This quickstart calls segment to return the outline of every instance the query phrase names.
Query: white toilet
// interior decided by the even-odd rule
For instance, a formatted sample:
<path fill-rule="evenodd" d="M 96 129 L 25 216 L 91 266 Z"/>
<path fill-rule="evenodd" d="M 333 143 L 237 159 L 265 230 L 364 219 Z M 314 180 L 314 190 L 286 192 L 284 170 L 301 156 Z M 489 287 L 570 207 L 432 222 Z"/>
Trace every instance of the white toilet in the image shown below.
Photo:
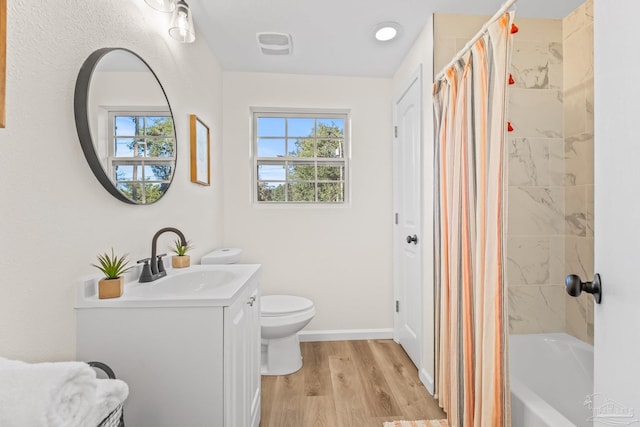
<path fill-rule="evenodd" d="M 303 297 L 287 295 L 267 295 L 260 298 L 262 351 L 261 352 L 262 363 L 261 370 L 261 375 L 286 375 L 298 371 L 302 366 L 302 358 L 298 336 L 298 332 L 304 328 L 315 316 L 315 308 L 312 301 Z M 202 257 L 201 264 L 232 264 L 240 261 L 242 250 L 237 248 L 222 248 L 214 251 Z"/>
<path fill-rule="evenodd" d="M 266 375 L 286 375 L 297 371 L 303 366 L 298 334 L 315 316 L 315 308 L 312 301 L 303 297 L 287 295 L 269 295 L 261 297 L 261 325 L 262 347 L 262 361 L 261 374 Z"/>

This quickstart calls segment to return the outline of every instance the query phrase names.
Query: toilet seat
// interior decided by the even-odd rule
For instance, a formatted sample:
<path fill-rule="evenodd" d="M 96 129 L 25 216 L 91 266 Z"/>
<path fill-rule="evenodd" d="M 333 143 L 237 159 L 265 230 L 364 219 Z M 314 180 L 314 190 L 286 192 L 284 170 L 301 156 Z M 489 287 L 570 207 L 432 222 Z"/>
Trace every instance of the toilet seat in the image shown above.
<path fill-rule="evenodd" d="M 315 307 L 312 301 L 303 297 L 287 295 L 269 295 L 267 296 L 262 296 L 260 300 L 261 309 L 260 309 L 262 317 L 278 317 L 292 315 L 309 311 Z"/>

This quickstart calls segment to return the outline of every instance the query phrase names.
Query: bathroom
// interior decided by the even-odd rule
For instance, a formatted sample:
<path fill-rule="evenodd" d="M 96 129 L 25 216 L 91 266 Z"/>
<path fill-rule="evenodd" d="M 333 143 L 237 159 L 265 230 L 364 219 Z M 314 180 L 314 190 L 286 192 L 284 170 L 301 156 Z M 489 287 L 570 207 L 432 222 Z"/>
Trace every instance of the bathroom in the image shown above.
<path fill-rule="evenodd" d="M 236 246 L 244 248 L 244 261 L 263 264 L 263 292 L 307 294 L 314 301 L 318 313 L 309 328 L 309 335 L 330 331 L 349 331 L 389 338 L 393 329 L 392 244 L 392 175 L 391 150 L 387 136 L 392 134 L 391 101 L 420 61 L 428 71 L 433 63 L 429 37 L 421 37 L 406 66 L 389 78 L 336 77 L 226 71 L 202 39 L 191 45 L 174 44 L 165 34 L 165 25 L 141 2 L 8 1 L 7 95 L 7 126 L 0 130 L 0 142 L 5 154 L 0 161 L 2 241 L 0 256 L 2 298 L 0 304 L 0 355 L 27 361 L 75 359 L 74 285 L 78 277 L 93 273 L 94 255 L 111 249 L 129 253 L 133 260 L 148 256 L 152 234 L 168 224 L 183 230 L 194 243 L 194 260 L 217 247 Z M 596 264 L 605 281 L 603 305 L 595 309 L 596 390 L 632 408 L 640 409 L 640 395 L 626 378 L 639 376 L 634 363 L 640 352 L 631 325 L 640 324 L 633 303 L 638 301 L 629 280 L 635 272 L 627 254 L 637 252 L 638 233 L 633 217 L 640 209 L 630 184 L 637 179 L 633 159 L 638 149 L 629 132 L 640 97 L 633 73 L 619 73 L 620 68 L 636 69 L 633 17 L 640 16 L 640 7 L 627 1 L 612 7 L 595 0 L 596 157 Z M 156 204 L 143 207 L 125 205 L 107 194 L 95 179 L 79 148 L 72 108 L 75 79 L 82 63 L 92 51 L 105 46 L 127 47 L 141 55 L 154 69 L 170 100 L 175 120 L 179 153 L 187 153 L 189 136 L 188 114 L 197 113 L 211 128 L 211 186 L 196 186 L 189 181 L 189 155 L 178 154 L 175 180 L 166 196 Z M 255 209 L 251 207 L 248 107 L 288 107 L 306 108 L 351 108 L 352 140 L 368 141 L 366 147 L 351 147 L 351 200 L 348 208 L 324 209 Z M 489 14 L 498 9 L 500 1 L 481 11 L 469 2 L 450 13 Z M 521 0 L 517 12 L 531 8 L 531 0 Z M 617 82 L 623 89 L 605 90 L 605 82 Z M 429 85 L 425 83 L 425 112 L 430 94 Z M 625 348 L 623 354 L 607 352 L 606 348 Z M 302 241 L 308 251 L 299 250 Z"/>

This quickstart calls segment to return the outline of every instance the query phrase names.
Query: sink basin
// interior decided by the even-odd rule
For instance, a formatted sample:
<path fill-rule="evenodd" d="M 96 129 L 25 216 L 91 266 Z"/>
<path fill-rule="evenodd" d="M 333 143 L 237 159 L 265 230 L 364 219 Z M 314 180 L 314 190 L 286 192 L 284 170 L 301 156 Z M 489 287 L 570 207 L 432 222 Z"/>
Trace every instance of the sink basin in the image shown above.
<path fill-rule="evenodd" d="M 88 279 L 80 283 L 78 290 L 76 308 L 93 307 L 131 307 L 154 306 L 221 306 L 228 305 L 236 296 L 242 288 L 260 270 L 260 265 L 248 264 L 235 264 L 231 265 L 196 265 L 183 269 L 169 269 L 166 276 L 153 282 L 143 283 L 137 282 L 139 271 L 128 274 L 125 278 L 124 294 L 119 298 L 98 300 L 96 293 L 97 278 Z"/>
<path fill-rule="evenodd" d="M 142 293 L 150 293 L 152 294 L 157 292 L 170 293 L 181 295 L 187 295 L 193 293 L 198 293 L 207 292 L 230 283 L 234 280 L 235 276 L 233 272 L 227 271 L 211 270 L 213 271 L 190 271 L 179 274 L 175 274 L 169 275 L 148 284 L 148 286 L 140 285 L 142 286 L 132 287 L 132 291 L 142 291 Z"/>

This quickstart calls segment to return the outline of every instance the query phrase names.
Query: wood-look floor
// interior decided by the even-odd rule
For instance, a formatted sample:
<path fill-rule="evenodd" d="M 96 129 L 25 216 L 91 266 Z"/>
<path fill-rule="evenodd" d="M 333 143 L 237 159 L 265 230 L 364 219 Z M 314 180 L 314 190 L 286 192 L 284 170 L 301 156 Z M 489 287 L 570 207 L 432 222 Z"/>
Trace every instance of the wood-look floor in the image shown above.
<path fill-rule="evenodd" d="M 301 343 L 304 364 L 302 370 L 287 376 L 262 376 L 261 427 L 381 427 L 383 422 L 396 420 L 437 419 L 446 418 L 444 414 L 419 380 L 417 370 L 402 348 L 392 340 L 309 342 Z"/>

